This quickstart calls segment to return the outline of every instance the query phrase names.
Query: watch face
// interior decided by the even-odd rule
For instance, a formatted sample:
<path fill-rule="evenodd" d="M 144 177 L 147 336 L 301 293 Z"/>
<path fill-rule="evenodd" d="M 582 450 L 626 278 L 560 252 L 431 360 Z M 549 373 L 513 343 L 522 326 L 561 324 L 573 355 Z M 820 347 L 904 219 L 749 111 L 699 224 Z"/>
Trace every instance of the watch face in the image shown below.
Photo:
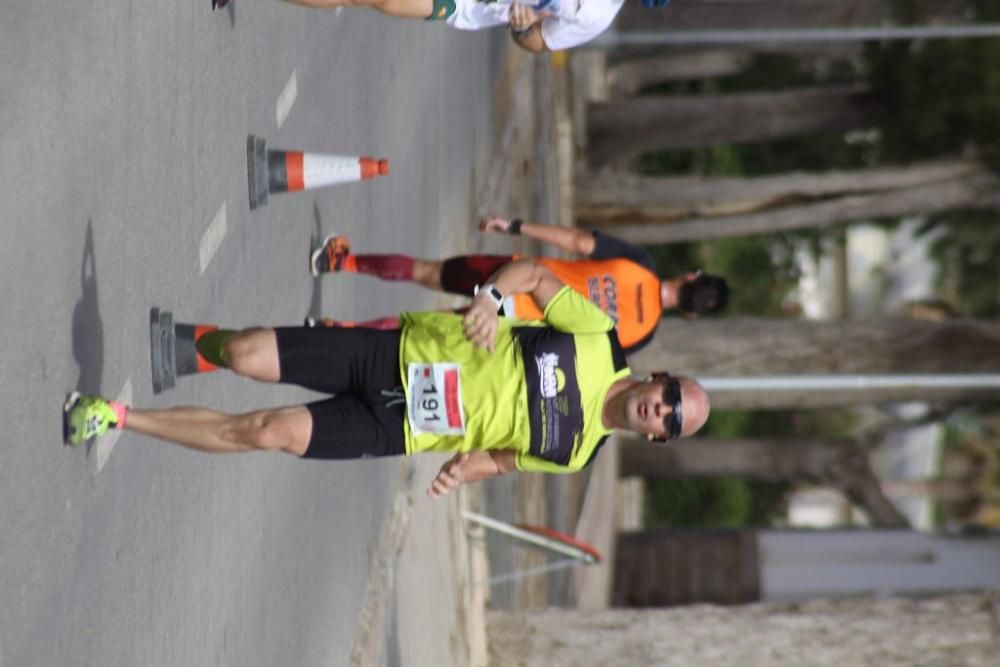
<path fill-rule="evenodd" d="M 485 292 L 495 304 L 498 310 L 503 306 L 504 297 L 494 284 L 488 284 L 481 287 L 477 287 L 474 294 Z"/>

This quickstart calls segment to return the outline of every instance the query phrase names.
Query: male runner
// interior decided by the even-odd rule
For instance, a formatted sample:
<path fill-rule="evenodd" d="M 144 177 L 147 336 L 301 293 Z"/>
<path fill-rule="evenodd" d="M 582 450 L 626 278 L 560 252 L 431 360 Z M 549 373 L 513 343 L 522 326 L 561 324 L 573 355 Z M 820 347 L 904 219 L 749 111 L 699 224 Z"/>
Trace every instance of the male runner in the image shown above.
<path fill-rule="evenodd" d="M 76 445 L 111 428 L 131 430 L 206 452 L 283 451 L 303 458 L 344 459 L 444 451 L 458 452 L 439 471 L 427 493 L 440 497 L 462 484 L 510 471 L 571 472 L 586 466 L 614 428 L 629 429 L 659 440 L 689 435 L 700 428 L 709 414 L 709 399 L 696 380 L 659 375 L 649 380 L 632 379 L 608 317 L 542 267 L 524 259 L 504 266 L 478 294 L 464 318 L 452 313 L 413 313 L 405 315 L 401 331 L 328 328 L 247 329 L 242 331 L 208 330 L 195 340 L 200 363 L 227 367 L 236 373 L 259 381 L 292 383 L 335 396 L 313 403 L 235 415 L 194 407 L 142 411 L 102 398 L 71 394 L 63 411 L 67 443 Z M 496 317 L 502 293 L 530 292 L 544 311 L 548 326 Z"/>
<path fill-rule="evenodd" d="M 548 268 L 561 281 L 587 297 L 615 320 L 620 343 L 628 355 L 650 342 L 665 309 L 676 309 L 688 317 L 719 311 L 728 302 L 728 285 L 722 277 L 694 272 L 662 280 L 656 275 L 653 259 L 644 249 L 600 232 L 591 233 L 567 227 L 535 224 L 489 216 L 480 222 L 480 231 L 523 235 L 587 257 L 582 260 L 564 260 L 552 258 L 535 258 L 536 262 Z M 428 288 L 471 297 L 476 286 L 485 283 L 489 275 L 512 260 L 513 256 L 460 256 L 441 261 L 417 259 L 404 255 L 352 255 L 347 237 L 332 234 L 312 253 L 310 265 L 313 275 L 337 271 L 365 273 L 390 281 L 412 281 Z M 521 319 L 540 319 L 542 314 L 528 294 L 512 295 L 505 304 L 504 314 Z M 338 326 L 363 326 L 382 329 L 398 327 L 398 318 L 391 317 L 360 323 L 324 320 L 324 324 Z"/>
<path fill-rule="evenodd" d="M 465 30 L 477 30 L 509 24 L 513 41 L 522 48 L 534 53 L 567 49 L 592 40 L 606 30 L 626 0 L 347 0 L 285 0 L 290 3 L 315 8 L 370 7 L 390 16 L 423 19 L 430 21 L 442 20 L 454 28 Z M 640 0 L 644 7 L 652 8 L 666 6 L 672 0 Z M 212 0 L 213 9 L 225 7 L 229 0 Z"/>

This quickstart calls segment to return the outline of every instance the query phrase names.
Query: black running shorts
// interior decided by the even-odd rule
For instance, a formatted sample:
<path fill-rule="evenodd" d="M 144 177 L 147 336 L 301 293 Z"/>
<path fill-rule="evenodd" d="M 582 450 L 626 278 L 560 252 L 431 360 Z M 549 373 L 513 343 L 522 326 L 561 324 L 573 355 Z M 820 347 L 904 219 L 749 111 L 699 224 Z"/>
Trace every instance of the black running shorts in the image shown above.
<path fill-rule="evenodd" d="M 472 255 L 468 256 L 458 256 L 447 259 L 443 262 L 441 280 L 443 290 L 450 293 L 471 297 L 476 286 L 480 286 L 486 283 L 487 279 L 501 267 L 511 262 L 514 258 L 509 255 Z"/>
<path fill-rule="evenodd" d="M 275 329 L 276 333 L 282 383 L 294 384 L 319 392 L 334 395 L 330 398 L 305 405 L 312 417 L 312 436 L 303 458 L 334 459 L 352 459 L 406 454 L 403 424 L 406 412 L 399 364 L 400 330 L 381 331 L 364 328 L 289 327 Z"/>

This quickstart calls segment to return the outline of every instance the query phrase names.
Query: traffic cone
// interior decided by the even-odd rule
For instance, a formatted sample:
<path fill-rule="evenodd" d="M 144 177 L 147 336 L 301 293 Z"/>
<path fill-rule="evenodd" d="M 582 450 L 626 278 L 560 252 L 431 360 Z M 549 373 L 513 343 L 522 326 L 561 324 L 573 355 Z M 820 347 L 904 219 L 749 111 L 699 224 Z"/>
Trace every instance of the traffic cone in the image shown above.
<path fill-rule="evenodd" d="M 271 193 L 292 192 L 367 179 L 388 174 L 388 160 L 368 157 L 329 155 L 280 150 L 268 150 L 264 139 L 251 134 L 248 138 L 247 151 L 250 210 L 267 204 Z"/>
<path fill-rule="evenodd" d="M 213 325 L 174 323 L 172 312 L 153 307 L 150 312 L 150 327 L 152 380 L 154 395 L 174 387 L 177 376 L 209 372 L 217 370 L 221 367 L 209 359 L 199 345 L 199 340 L 205 343 L 204 335 L 220 331 L 218 327 Z"/>

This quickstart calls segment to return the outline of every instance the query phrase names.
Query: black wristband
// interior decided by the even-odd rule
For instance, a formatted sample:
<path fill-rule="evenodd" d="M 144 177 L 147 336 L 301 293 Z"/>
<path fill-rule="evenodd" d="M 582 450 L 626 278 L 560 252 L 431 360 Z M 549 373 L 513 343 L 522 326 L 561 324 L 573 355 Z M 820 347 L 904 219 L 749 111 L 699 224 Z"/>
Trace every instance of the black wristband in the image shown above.
<path fill-rule="evenodd" d="M 519 218 L 511 219 L 507 229 L 508 234 L 513 235 L 521 235 L 521 227 L 523 223 L 523 220 Z"/>
<path fill-rule="evenodd" d="M 525 28 L 517 29 L 512 26 L 510 28 L 513 36 L 517 38 L 522 38 L 531 32 L 535 25 L 530 25 Z"/>

